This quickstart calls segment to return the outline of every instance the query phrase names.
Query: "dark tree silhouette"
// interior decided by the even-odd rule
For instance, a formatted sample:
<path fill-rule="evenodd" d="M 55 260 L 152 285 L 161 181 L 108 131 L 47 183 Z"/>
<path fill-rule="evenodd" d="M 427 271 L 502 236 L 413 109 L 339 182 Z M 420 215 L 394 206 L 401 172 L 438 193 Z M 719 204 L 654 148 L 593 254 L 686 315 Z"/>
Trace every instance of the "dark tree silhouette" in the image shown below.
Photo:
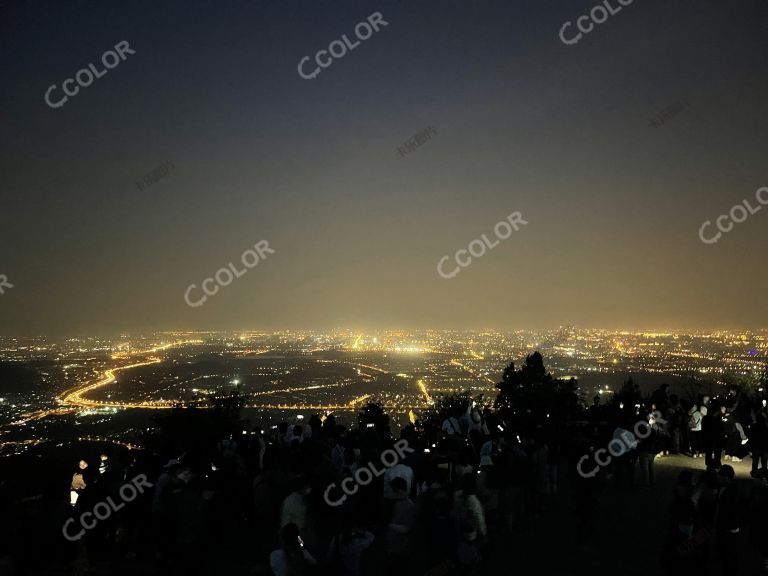
<path fill-rule="evenodd" d="M 528 427 L 543 423 L 556 421 L 561 422 L 579 417 L 582 410 L 578 395 L 578 382 L 574 379 L 563 380 L 552 377 L 545 368 L 542 355 L 537 351 L 528 356 L 520 369 L 516 371 L 514 361 L 504 370 L 501 381 L 495 386 L 500 390 L 495 401 L 495 406 L 504 420 L 516 426 Z"/>

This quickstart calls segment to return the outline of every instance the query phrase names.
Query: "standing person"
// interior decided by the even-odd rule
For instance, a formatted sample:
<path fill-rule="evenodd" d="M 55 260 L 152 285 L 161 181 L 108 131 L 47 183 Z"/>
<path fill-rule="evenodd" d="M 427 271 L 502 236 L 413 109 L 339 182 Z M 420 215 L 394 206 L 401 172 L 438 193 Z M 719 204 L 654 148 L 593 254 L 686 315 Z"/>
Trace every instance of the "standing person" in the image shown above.
<path fill-rule="evenodd" d="M 748 437 L 740 421 L 738 421 L 733 415 L 729 415 L 734 419 L 734 446 L 732 454 L 732 461 L 741 461 L 749 452 L 749 448 L 745 447 L 745 446 L 749 441 Z"/>
<path fill-rule="evenodd" d="M 100 454 L 99 474 L 103 476 L 111 471 L 111 464 L 109 451 L 105 448 Z"/>
<path fill-rule="evenodd" d="M 673 394 L 669 398 L 669 403 L 666 410 L 666 419 L 668 423 L 668 430 L 670 438 L 670 444 L 669 449 L 672 454 L 680 454 L 682 435 L 682 428 L 684 424 L 683 417 L 683 412 L 677 395 Z"/>
<path fill-rule="evenodd" d="M 466 473 L 461 480 L 461 489 L 456 491 L 454 495 L 454 509 L 457 519 L 458 528 L 463 525 L 472 527 L 472 530 L 478 538 L 485 538 L 487 531 L 484 510 L 482 505 L 476 494 L 477 490 L 476 479 L 477 475 L 473 473 Z"/>
<path fill-rule="evenodd" d="M 764 565 L 768 572 L 768 485 L 756 483 L 753 488 L 751 496 L 747 508 L 750 540 L 753 548 L 760 554 Z"/>
<path fill-rule="evenodd" d="M 690 449 L 693 458 L 697 458 L 701 457 L 702 443 L 701 435 L 702 427 L 702 418 L 707 414 L 707 409 L 704 405 L 700 408 L 694 404 L 689 411 L 688 425 L 689 429 Z"/>
<path fill-rule="evenodd" d="M 413 493 L 414 479 L 415 477 L 413 468 L 407 465 L 400 459 L 396 464 L 387 468 L 384 473 L 383 478 L 383 497 L 388 500 L 398 499 L 392 485 L 392 480 L 399 477 L 405 481 L 406 487 L 406 492 L 409 496 Z M 391 443 L 387 448 L 393 449 Z"/>
<path fill-rule="evenodd" d="M 664 416 L 662 409 L 656 403 L 652 403 L 650 410 L 649 424 L 652 430 L 654 431 L 657 442 L 658 451 L 657 452 L 667 456 L 669 452 L 669 433 L 668 422 Z"/>
<path fill-rule="evenodd" d="M 454 413 L 444 419 L 441 427 L 443 434 L 447 436 L 463 436 L 462 428 L 459 420 Z"/>
<path fill-rule="evenodd" d="M 458 488 L 460 486 L 465 474 L 469 474 L 474 473 L 475 469 L 474 467 L 475 461 L 474 454 L 469 446 L 465 446 L 459 451 L 458 460 L 453 466 L 453 476 L 454 486 Z M 387 479 L 385 474 L 385 486 Z"/>
<path fill-rule="evenodd" d="M 660 386 L 653 393 L 651 397 L 651 402 L 656 405 L 654 406 L 663 413 L 666 409 L 669 404 L 670 400 L 669 389 L 669 385 L 665 383 Z"/>
<path fill-rule="evenodd" d="M 670 518 L 670 526 L 673 534 L 679 531 L 681 525 L 687 526 L 688 521 L 692 520 L 694 514 L 693 493 L 693 479 L 691 471 L 685 470 L 678 474 L 677 482 L 672 497 L 669 514 Z"/>
<path fill-rule="evenodd" d="M 455 413 L 445 417 L 442 423 L 441 429 L 443 434 L 443 443 L 448 452 L 455 453 L 459 448 L 464 435 L 459 419 Z"/>
<path fill-rule="evenodd" d="M 686 470 L 679 474 L 677 484 L 673 495 L 669 513 L 670 519 L 670 533 L 665 556 L 669 574 L 679 574 L 695 567 L 695 573 L 707 573 L 704 569 L 704 560 L 697 549 L 694 533 L 696 512 L 692 498 L 693 490 L 691 472 Z"/>
<path fill-rule="evenodd" d="M 650 432 L 646 437 L 639 440 L 636 448 L 638 456 L 638 466 L 640 470 L 640 481 L 642 486 L 651 487 L 655 485 L 655 458 L 658 451 L 658 432 L 650 427 Z"/>
<path fill-rule="evenodd" d="M 89 485 L 90 478 L 87 478 L 87 472 L 88 464 L 85 460 L 81 459 L 78 464 L 78 466 L 72 477 L 70 488 L 70 504 L 74 507 Z"/>
<path fill-rule="evenodd" d="M 355 522 L 346 519 L 343 530 L 333 538 L 330 544 L 326 560 L 334 575 L 345 576 L 360 576 L 364 552 L 370 547 L 374 540 L 374 535 L 357 527 Z"/>
<path fill-rule="evenodd" d="M 211 500 L 213 493 L 205 488 L 203 475 L 197 474 L 190 466 L 184 466 L 177 476 L 179 482 L 172 496 L 175 543 L 175 549 L 174 560 L 177 565 L 178 573 L 188 576 L 201 575 L 207 573 L 206 562 L 210 557 L 212 537 L 212 505 Z"/>
<path fill-rule="evenodd" d="M 716 539 L 721 573 L 725 576 L 736 576 L 740 573 L 740 543 L 741 533 L 739 492 L 733 481 L 735 475 L 733 468 L 729 465 L 724 465 L 719 470 L 717 475 L 720 486 L 718 494 L 717 510 L 715 519 Z"/>
<path fill-rule="evenodd" d="M 411 534 L 416 518 L 416 507 L 409 497 L 405 479 L 401 477 L 396 477 L 390 482 L 396 498 L 386 532 L 386 544 L 387 554 L 391 568 L 404 574 L 408 562 L 408 555 L 410 550 Z"/>
<path fill-rule="evenodd" d="M 154 536 L 155 554 L 162 563 L 168 560 L 172 550 L 174 525 L 174 496 L 181 485 L 178 475 L 181 470 L 181 465 L 178 459 L 171 459 L 163 467 L 163 471 L 158 478 L 154 487 L 152 503 L 152 521 Z"/>
<path fill-rule="evenodd" d="M 483 507 L 476 495 L 476 475 L 468 472 L 462 479 L 462 488 L 454 494 L 454 505 L 455 525 L 457 537 L 456 542 L 456 555 L 459 565 L 469 572 L 482 560 L 481 545 L 486 535 L 486 525 Z"/>
<path fill-rule="evenodd" d="M 477 407 L 475 402 L 473 401 L 470 408 L 468 408 L 468 436 L 473 430 L 477 430 L 482 436 L 489 436 L 489 431 L 483 419 L 480 411 Z"/>
<path fill-rule="evenodd" d="M 731 460 L 740 461 L 739 452 L 739 448 L 741 444 L 741 440 L 740 435 L 736 427 L 736 421 L 731 413 L 725 412 L 722 417 L 724 436 L 723 446 L 724 450 L 724 459 L 728 461 Z"/>
<path fill-rule="evenodd" d="M 271 455 L 265 459 L 265 466 L 253 481 L 252 489 L 253 499 L 253 524 L 257 541 L 257 550 L 261 555 L 265 556 L 279 544 L 279 535 L 274 526 L 278 526 L 281 510 L 281 503 L 286 496 L 285 490 L 288 480 L 286 473 L 277 465 L 275 456 Z"/>
<path fill-rule="evenodd" d="M 754 478 L 762 477 L 764 478 L 768 477 L 768 422 L 766 419 L 765 413 L 761 411 L 756 414 L 756 422 L 750 427 L 749 436 L 752 454 L 752 461 L 751 476 Z"/>
<path fill-rule="evenodd" d="M 617 486 L 623 485 L 632 486 L 634 483 L 634 461 L 638 442 L 636 437 L 631 431 L 633 423 L 632 420 L 624 415 L 621 421 L 614 430 L 611 442 L 616 442 L 624 448 L 614 455 L 615 475 L 615 481 Z"/>
<path fill-rule="evenodd" d="M 280 520 L 280 525 L 281 529 L 290 524 L 295 524 L 300 534 L 306 532 L 308 521 L 307 498 L 311 491 L 311 487 L 307 478 L 303 476 L 298 476 L 291 481 L 292 492 L 284 499 L 281 509 Z"/>
<path fill-rule="evenodd" d="M 595 532 L 596 523 L 597 494 L 599 486 L 599 476 L 597 472 L 590 474 L 578 473 L 578 462 L 582 461 L 585 456 L 590 459 L 594 459 L 594 449 L 586 438 L 578 436 L 573 447 L 573 459 L 568 467 L 571 480 L 578 519 L 576 538 L 581 542 Z"/>
<path fill-rule="evenodd" d="M 529 462 L 527 453 L 521 447 L 517 438 L 510 435 L 504 446 L 504 450 L 502 454 L 503 468 L 503 510 L 506 520 L 506 525 L 510 531 L 523 529 L 523 522 L 526 516 L 526 490 Z"/>
<path fill-rule="evenodd" d="M 713 468 L 718 469 L 721 465 L 721 460 L 725 437 L 722 416 L 725 411 L 725 406 L 717 406 L 713 404 L 702 420 L 702 438 L 705 454 L 705 463 L 708 468 Z"/>

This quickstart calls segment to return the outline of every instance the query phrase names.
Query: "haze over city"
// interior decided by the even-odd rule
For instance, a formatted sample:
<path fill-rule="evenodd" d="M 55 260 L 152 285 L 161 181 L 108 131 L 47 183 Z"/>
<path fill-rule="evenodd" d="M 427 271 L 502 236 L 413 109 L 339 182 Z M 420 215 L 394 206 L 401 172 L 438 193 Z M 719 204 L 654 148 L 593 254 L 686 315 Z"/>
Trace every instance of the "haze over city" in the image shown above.
<path fill-rule="evenodd" d="M 73 5 L 42 1 L 33 12 L 22 2 L 5 2 L 0 20 L 0 66 L 10 88 L 1 106 L 0 167 L 4 173 L 0 270 L 15 287 L 0 296 L 0 333 L 7 335 L 113 335 L 125 330 L 394 329 L 545 329 L 565 325 L 616 329 L 757 328 L 768 326 L 764 294 L 768 273 L 760 258 L 768 245 L 767 209 L 754 215 L 710 246 L 700 241 L 699 228 L 734 206 L 768 184 L 763 143 L 767 117 L 765 6 L 755 1 L 730 11 L 714 0 L 688 5 L 649 0 L 628 5 L 573 46 L 562 43 L 559 30 L 586 8 L 566 1 L 531 2 L 404 2 L 391 0 L 376 4 L 312 2 L 239 2 L 212 14 L 197 3 L 103 3 L 82 11 Z M 276 252 L 197 309 L 184 303 L 184 290 L 212 274 L 264 239 Z M 449 280 L 438 275 L 437 264 L 485 233 L 494 242 L 494 226 L 516 210 L 529 223 Z M 92 62 L 103 71 L 102 54 L 127 41 L 121 63 L 54 110 L 44 102 L 47 88 L 56 85 L 49 98 L 62 99 L 62 82 Z M 310 81 L 299 76 L 296 65 L 344 34 L 359 44 Z M 355 26 L 376 10 L 387 23 L 365 41 L 356 40 Z M 404 142 L 431 125 L 430 139 L 403 156 Z M 148 187 L 136 183 L 166 162 L 168 174 Z M 672 118 L 663 111 L 686 101 Z"/>

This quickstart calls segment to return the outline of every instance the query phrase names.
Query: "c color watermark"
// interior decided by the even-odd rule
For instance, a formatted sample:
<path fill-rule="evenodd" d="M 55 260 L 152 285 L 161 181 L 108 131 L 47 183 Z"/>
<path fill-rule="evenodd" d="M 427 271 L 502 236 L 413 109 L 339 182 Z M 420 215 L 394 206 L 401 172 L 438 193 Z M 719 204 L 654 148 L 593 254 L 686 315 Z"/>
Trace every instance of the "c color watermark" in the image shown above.
<path fill-rule="evenodd" d="M 483 256 L 487 251 L 492 249 L 499 245 L 501 240 L 506 240 L 511 236 L 513 231 L 518 231 L 520 226 L 528 225 L 527 221 L 523 219 L 521 212 L 514 212 L 505 219 L 499 222 L 494 227 L 494 232 L 497 239 L 494 244 L 488 238 L 486 234 L 469 242 L 467 249 L 460 249 L 455 253 L 454 258 L 457 266 L 454 270 L 446 272 L 443 268 L 446 261 L 450 260 L 450 256 L 443 256 L 439 261 L 437 265 L 437 270 L 440 276 L 447 279 L 451 279 L 458 275 L 462 268 L 468 267 L 472 261 L 472 257 L 479 258 Z"/>
<path fill-rule="evenodd" d="M 633 430 L 634 435 L 626 429 L 621 433 L 619 438 L 614 437 L 608 444 L 607 448 L 601 448 L 594 452 L 595 467 L 591 472 L 586 472 L 582 469 L 583 463 L 591 457 L 585 453 L 577 463 L 577 472 L 584 478 L 588 479 L 597 475 L 600 469 L 609 465 L 614 457 L 619 457 L 636 448 L 638 439 L 642 440 L 650 436 L 652 432 L 650 424 L 644 420 L 640 420 L 635 425 Z M 644 432 L 639 429 L 644 427 Z"/>
<path fill-rule="evenodd" d="M 241 262 L 245 266 L 245 270 L 238 270 L 232 262 L 228 263 L 228 268 L 221 268 L 211 277 L 207 278 L 201 282 L 202 291 L 205 293 L 199 300 L 190 300 L 190 293 L 197 288 L 197 284 L 191 284 L 187 289 L 184 295 L 185 302 L 191 307 L 197 307 L 201 306 L 205 303 L 209 296 L 212 296 L 219 292 L 220 287 L 225 287 L 232 283 L 235 278 L 239 278 L 245 274 L 247 270 L 255 267 L 261 260 L 266 260 L 266 254 L 273 254 L 276 252 L 269 246 L 268 241 L 262 240 L 255 244 L 253 249 L 247 249 L 241 256 Z"/>
<path fill-rule="evenodd" d="M 720 215 L 716 220 L 717 227 L 720 231 L 715 235 L 711 235 L 705 236 L 706 230 L 714 224 L 709 220 L 705 221 L 699 229 L 699 237 L 702 242 L 706 244 L 716 244 L 724 234 L 732 231 L 736 224 L 740 224 L 747 220 L 750 215 L 756 214 L 762 210 L 763 206 L 768 206 L 768 187 L 762 187 L 756 191 L 755 197 L 758 204 L 756 206 L 752 206 L 747 198 L 741 203 L 733 206 L 728 214 Z"/>
<path fill-rule="evenodd" d="M 146 475 L 140 473 L 128 483 L 122 485 L 118 491 L 122 503 L 115 503 L 111 496 L 93 506 L 92 510 L 84 512 L 80 515 L 79 524 L 82 529 L 74 535 L 70 534 L 68 529 L 70 525 L 76 522 L 75 518 L 69 518 L 64 524 L 62 528 L 62 533 L 66 539 L 72 542 L 80 540 L 87 530 L 91 530 L 101 521 L 108 519 L 112 514 L 124 508 L 126 504 L 132 502 L 140 494 L 144 494 L 144 488 L 152 488 L 153 484 L 148 481 Z"/>
<path fill-rule="evenodd" d="M 367 466 L 359 468 L 355 471 L 354 476 L 350 476 L 343 479 L 340 484 L 341 489 L 345 494 L 337 500 L 332 500 L 330 493 L 337 485 L 334 483 L 330 484 L 326 489 L 324 493 L 324 500 L 329 506 L 336 507 L 341 505 L 351 496 L 358 492 L 360 486 L 365 486 L 371 483 L 375 478 L 379 477 L 385 473 L 387 469 L 399 463 L 404 458 L 406 453 L 412 453 L 415 451 L 408 446 L 408 442 L 404 439 L 399 439 L 393 446 L 393 448 L 382 451 L 380 458 L 383 468 L 378 470 L 373 462 Z"/>
<path fill-rule="evenodd" d="M 298 73 L 303 79 L 308 80 L 314 79 L 320 74 L 321 70 L 329 67 L 333 63 L 333 59 L 341 59 L 346 55 L 348 50 L 352 51 L 363 41 L 368 40 L 374 33 L 379 31 L 379 24 L 383 27 L 388 25 L 380 12 L 375 12 L 368 16 L 366 21 L 359 22 L 355 27 L 355 34 L 359 41 L 354 43 L 350 42 L 346 34 L 342 34 L 341 39 L 336 39 L 329 44 L 328 49 L 319 50 L 314 56 L 314 60 L 318 66 L 315 69 L 308 72 L 304 69 L 307 61 L 312 59 L 308 56 L 303 57 L 298 64 Z"/>
<path fill-rule="evenodd" d="M 584 35 L 591 33 L 594 29 L 596 25 L 600 25 L 606 22 L 609 17 L 618 14 L 625 7 L 630 5 L 635 0 L 614 0 L 614 3 L 618 3 L 618 7 L 613 4 L 611 0 L 603 0 L 603 2 L 594 6 L 590 11 L 588 15 L 583 15 L 576 19 L 576 27 L 580 30 L 578 34 L 566 37 L 566 31 L 573 26 L 573 21 L 566 21 L 561 28 L 559 35 L 560 39 L 564 44 L 569 45 L 577 44 L 582 39 Z"/>
<path fill-rule="evenodd" d="M 130 48 L 127 41 L 122 41 L 114 46 L 115 51 L 108 50 L 102 54 L 101 59 L 102 64 L 106 70 L 98 71 L 93 63 L 90 63 L 88 67 L 81 69 L 74 75 L 74 79 L 69 77 L 62 82 L 62 90 L 66 95 L 55 101 L 51 101 L 51 92 L 57 88 L 56 84 L 51 85 L 46 92 L 44 98 L 47 105 L 52 108 L 60 108 L 67 102 L 69 98 L 78 94 L 80 87 L 87 88 L 94 82 L 94 79 L 99 79 L 105 75 L 107 71 L 118 66 L 121 61 L 127 59 L 126 54 L 135 54 L 136 52 Z M 80 86 L 70 87 L 76 83 Z"/>
<path fill-rule="evenodd" d="M 7 276 L 4 274 L 0 274 L 0 295 L 3 295 L 5 292 L 5 288 L 11 289 L 15 286 L 9 282 Z"/>

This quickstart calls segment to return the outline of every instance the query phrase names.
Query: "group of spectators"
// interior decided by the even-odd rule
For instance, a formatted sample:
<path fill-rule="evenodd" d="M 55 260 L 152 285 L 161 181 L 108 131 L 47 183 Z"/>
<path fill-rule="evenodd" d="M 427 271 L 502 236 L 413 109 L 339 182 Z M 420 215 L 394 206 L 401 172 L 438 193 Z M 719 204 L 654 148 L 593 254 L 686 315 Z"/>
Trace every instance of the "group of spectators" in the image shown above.
<path fill-rule="evenodd" d="M 681 475 L 670 511 L 670 536 L 664 566 L 669 567 L 704 561 L 703 550 L 715 540 L 718 559 L 737 555 L 745 533 L 753 544 L 765 541 L 763 521 L 744 513 L 731 468 L 720 459 L 738 460 L 753 451 L 753 475 L 761 484 L 749 498 L 762 507 L 767 501 L 762 480 L 766 474 L 766 410 L 737 397 L 728 401 L 703 397 L 687 405 L 662 386 L 649 398 L 600 403 L 598 397 L 580 422 L 545 421 L 525 426 L 506 421 L 490 410 L 471 406 L 445 415 L 441 424 L 404 427 L 394 439 L 386 421 L 362 422 L 351 428 L 337 424 L 333 415 L 224 435 L 173 454 L 151 451 L 133 452 L 117 465 L 104 453 L 96 472 L 82 460 L 72 479 L 70 506 L 72 517 L 140 472 L 147 474 L 155 486 L 152 492 L 87 532 L 73 547 L 73 561 L 86 564 L 151 552 L 149 560 L 159 573 L 208 574 L 214 561 L 241 565 L 249 573 L 282 576 L 325 574 L 352 576 L 371 574 L 481 574 L 489 559 L 520 533 L 531 530 L 564 490 L 575 518 L 573 542 L 584 542 L 596 528 L 599 494 L 607 482 L 634 488 L 654 483 L 654 461 L 668 452 L 704 456 L 709 469 L 694 486 L 691 475 Z M 586 477 L 578 473 L 576 463 L 632 428 L 637 421 L 645 422 L 650 433 L 632 444 L 597 475 Z M 381 457 L 397 446 L 408 446 L 394 460 Z M 762 554 L 766 546 L 755 544 Z"/>
<path fill-rule="evenodd" d="M 323 573 L 348 576 L 364 574 L 475 574 L 494 547 L 515 532 L 527 531 L 558 489 L 562 436 L 554 426 L 509 432 L 492 411 L 471 407 L 432 427 L 406 426 L 395 439 L 386 424 L 369 423 L 350 428 L 337 424 L 333 415 L 231 434 L 208 446 L 198 446 L 167 460 L 149 452 L 131 453 L 128 464 L 114 464 L 103 454 L 110 476 L 125 482 L 138 473 L 146 473 L 155 486 L 152 494 L 131 504 L 132 514 L 121 511 L 90 529 L 72 546 L 73 561 L 88 565 L 152 550 L 151 561 L 161 573 L 207 573 L 212 557 L 250 564 L 253 572 L 281 576 Z M 103 489 L 106 483 L 82 460 L 72 479 L 70 513 L 74 519 L 120 484 Z M 386 452 L 399 454 L 396 460 L 381 457 Z M 250 543 L 244 558 L 242 541 Z"/>
<path fill-rule="evenodd" d="M 704 458 L 707 467 L 717 469 L 726 461 L 739 462 L 751 453 L 752 457 L 752 477 L 764 477 L 768 472 L 766 457 L 768 453 L 768 410 L 765 400 L 747 400 L 742 394 L 735 394 L 731 397 L 713 399 L 703 395 L 692 401 L 688 402 L 669 392 L 669 385 L 663 384 L 644 402 L 636 389 L 633 397 L 617 404 L 600 405 L 600 396 L 595 396 L 589 411 L 590 421 L 596 425 L 609 423 L 611 413 L 625 417 L 628 412 L 648 422 L 654 433 L 645 446 L 655 455 L 683 454 L 695 458 Z"/>
<path fill-rule="evenodd" d="M 599 482 L 613 482 L 617 486 L 652 486 L 654 482 L 654 461 L 670 454 L 679 454 L 694 458 L 704 458 L 706 469 L 694 480 L 694 471 L 689 469 L 681 471 L 671 499 L 667 545 L 661 557 L 663 571 L 673 574 L 690 571 L 702 574 L 716 573 L 731 576 L 742 574 L 763 574 L 768 571 L 768 470 L 765 465 L 768 448 L 768 412 L 765 400 L 748 398 L 737 393 L 715 398 L 701 396 L 687 403 L 669 392 L 668 385 L 662 385 L 647 399 L 642 399 L 637 390 L 613 402 L 601 404 L 599 395 L 595 397 L 588 413 L 590 424 L 589 440 L 585 455 L 593 457 L 597 448 L 619 439 L 632 438 L 610 463 L 600 470 L 600 475 L 581 479 L 582 485 L 588 485 L 587 498 L 593 498 Z M 740 462 L 751 454 L 751 483 L 737 483 L 733 466 L 722 461 Z M 586 506 L 585 518 L 591 519 L 590 506 Z M 639 429 L 643 434 L 633 436 L 629 431 Z"/>

